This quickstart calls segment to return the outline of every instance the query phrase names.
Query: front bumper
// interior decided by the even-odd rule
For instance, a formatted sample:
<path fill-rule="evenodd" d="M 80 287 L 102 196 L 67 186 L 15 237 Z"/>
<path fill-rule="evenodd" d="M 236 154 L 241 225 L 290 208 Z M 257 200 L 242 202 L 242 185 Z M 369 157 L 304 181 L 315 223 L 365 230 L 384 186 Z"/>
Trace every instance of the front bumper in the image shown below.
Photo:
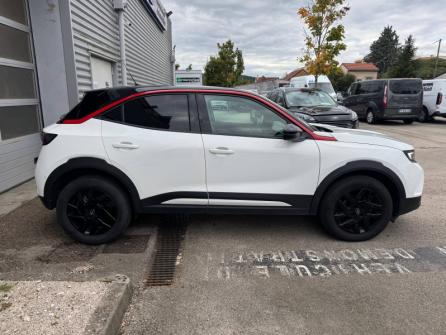
<path fill-rule="evenodd" d="M 419 208 L 421 204 L 421 196 L 417 197 L 411 198 L 406 198 L 400 199 L 399 207 L 398 212 L 398 216 L 401 215 L 408 213 L 415 210 Z"/>

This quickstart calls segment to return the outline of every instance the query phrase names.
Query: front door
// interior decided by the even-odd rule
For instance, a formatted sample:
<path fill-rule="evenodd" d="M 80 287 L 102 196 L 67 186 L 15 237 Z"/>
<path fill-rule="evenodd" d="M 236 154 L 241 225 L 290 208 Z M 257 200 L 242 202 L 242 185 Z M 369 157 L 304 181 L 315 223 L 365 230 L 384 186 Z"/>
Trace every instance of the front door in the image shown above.
<path fill-rule="evenodd" d="M 189 111 L 196 113 L 195 96 L 186 94 L 162 94 L 138 98 L 125 103 L 107 112 L 102 118 L 102 137 L 105 148 L 111 163 L 123 171 L 134 183 L 143 202 L 144 207 L 155 208 L 161 205 L 207 205 L 208 201 L 205 180 L 205 165 L 202 139 L 194 120 Z"/>
<path fill-rule="evenodd" d="M 206 161 L 206 181 L 209 194 L 209 205 L 214 206 L 239 206 L 275 208 L 282 207 L 303 211 L 308 207 L 317 185 L 319 170 L 319 151 L 315 140 L 306 140 L 302 142 L 285 141 L 282 132 L 288 121 L 261 103 L 248 98 L 214 94 L 210 93 L 199 95 L 200 119 L 203 130 L 203 139 Z"/>
<path fill-rule="evenodd" d="M 358 97 L 356 94 L 358 85 L 359 84 L 355 83 L 351 85 L 348 91 L 348 96 L 344 98 L 343 102 L 342 100 L 344 106 L 356 112 L 358 112 Z"/>
<path fill-rule="evenodd" d="M 113 66 L 111 62 L 103 59 L 91 56 L 91 61 L 92 83 L 92 89 L 108 88 L 113 86 Z"/>

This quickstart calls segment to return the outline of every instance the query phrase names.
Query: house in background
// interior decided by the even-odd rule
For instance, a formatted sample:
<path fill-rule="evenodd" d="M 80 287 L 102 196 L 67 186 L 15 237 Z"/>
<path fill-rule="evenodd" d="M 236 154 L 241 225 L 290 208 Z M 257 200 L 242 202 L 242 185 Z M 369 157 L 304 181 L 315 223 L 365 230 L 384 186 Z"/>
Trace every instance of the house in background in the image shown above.
<path fill-rule="evenodd" d="M 304 67 L 296 69 L 288 74 L 287 74 L 281 79 L 289 82 L 292 78 L 296 77 L 305 76 L 311 74 L 304 68 L 306 67 Z"/>
<path fill-rule="evenodd" d="M 371 63 L 356 62 L 354 63 L 342 63 L 341 65 L 341 69 L 345 74 L 350 73 L 348 74 L 353 74 L 356 78 L 357 81 L 377 79 L 379 70 L 375 65 Z"/>

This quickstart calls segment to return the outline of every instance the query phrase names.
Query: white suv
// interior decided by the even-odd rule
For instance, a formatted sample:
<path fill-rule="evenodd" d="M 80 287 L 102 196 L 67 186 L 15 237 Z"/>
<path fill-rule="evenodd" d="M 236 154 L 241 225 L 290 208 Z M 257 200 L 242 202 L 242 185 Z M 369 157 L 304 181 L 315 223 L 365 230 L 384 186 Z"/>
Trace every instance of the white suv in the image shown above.
<path fill-rule="evenodd" d="M 37 191 L 47 209 L 57 208 L 57 220 L 72 238 L 87 244 L 98 244 L 112 241 L 122 234 L 134 216 L 143 213 L 191 213 L 317 215 L 327 231 L 337 238 L 349 241 L 359 241 L 372 238 L 384 229 L 388 222 L 419 207 L 423 186 L 423 170 L 415 161 L 413 147 L 375 132 L 306 124 L 281 107 L 254 93 L 222 88 L 172 88 L 124 87 L 87 92 L 82 101 L 58 123 L 45 128 L 42 135 L 43 145 L 36 168 Z"/>

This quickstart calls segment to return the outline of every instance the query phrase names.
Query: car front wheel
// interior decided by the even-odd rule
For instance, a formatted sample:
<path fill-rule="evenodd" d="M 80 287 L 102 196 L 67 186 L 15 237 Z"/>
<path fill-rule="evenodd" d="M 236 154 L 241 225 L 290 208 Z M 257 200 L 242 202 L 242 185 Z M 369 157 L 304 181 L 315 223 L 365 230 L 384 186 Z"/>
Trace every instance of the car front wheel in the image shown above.
<path fill-rule="evenodd" d="M 391 219 L 393 210 L 393 203 L 391 195 L 385 186 L 379 181 L 373 178 L 366 176 L 352 176 L 336 183 L 328 190 L 323 199 L 319 212 L 320 221 L 328 233 L 339 239 L 347 241 L 364 241 L 372 238 L 379 234 L 387 225 Z"/>
<path fill-rule="evenodd" d="M 128 226 L 131 220 L 131 210 L 129 202 L 126 196 L 119 186 L 107 179 L 96 176 L 85 176 L 74 180 L 65 187 L 60 194 L 57 201 L 57 218 L 58 222 L 70 237 L 82 243 L 94 245 L 111 242 L 120 236 Z"/>

